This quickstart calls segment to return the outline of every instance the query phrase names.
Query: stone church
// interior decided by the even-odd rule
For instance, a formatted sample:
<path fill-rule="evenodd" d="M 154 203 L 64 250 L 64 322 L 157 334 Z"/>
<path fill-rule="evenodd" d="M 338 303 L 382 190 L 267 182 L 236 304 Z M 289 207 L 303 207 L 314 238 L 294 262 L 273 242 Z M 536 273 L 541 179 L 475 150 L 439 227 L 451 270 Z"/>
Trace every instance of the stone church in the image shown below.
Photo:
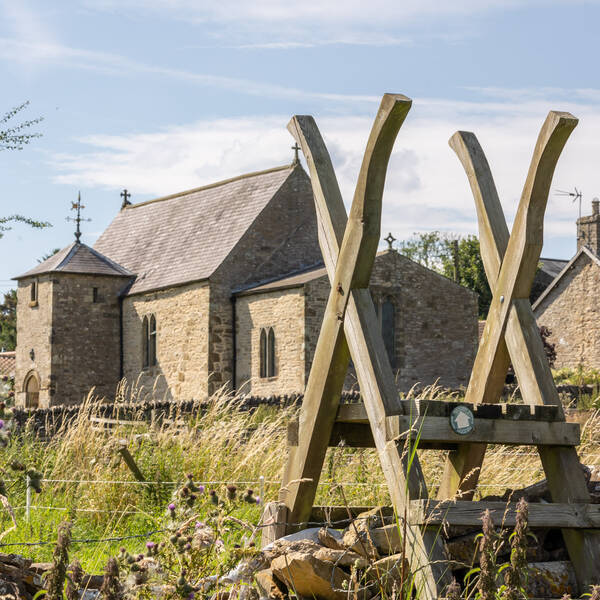
<path fill-rule="evenodd" d="M 538 325 L 548 327 L 552 333 L 548 341 L 555 344 L 556 356 L 555 368 L 568 367 L 575 368 L 581 365 L 587 368 L 600 369 L 600 202 L 596 198 L 592 203 L 592 214 L 577 219 L 577 252 L 570 261 L 564 261 L 564 266 L 532 306 Z"/>
<path fill-rule="evenodd" d="M 248 393 L 264 395 L 302 392 L 307 379 L 329 289 L 318 243 L 316 218 L 310 179 L 297 161 L 290 165 L 257 172 L 137 204 L 125 203 L 93 248 L 76 241 L 18 278 L 17 340 L 15 389 L 19 405 L 40 406 L 79 403 L 94 386 L 96 395 L 112 399 L 121 380 L 140 389 L 139 398 L 149 395 L 177 399 L 204 398 L 224 386 Z M 454 388 L 467 384 L 477 345 L 477 298 L 474 293 L 388 249 L 377 255 L 370 288 L 377 308 L 388 353 L 400 388 L 436 382 Z M 355 385 L 350 374 L 347 386 Z"/>

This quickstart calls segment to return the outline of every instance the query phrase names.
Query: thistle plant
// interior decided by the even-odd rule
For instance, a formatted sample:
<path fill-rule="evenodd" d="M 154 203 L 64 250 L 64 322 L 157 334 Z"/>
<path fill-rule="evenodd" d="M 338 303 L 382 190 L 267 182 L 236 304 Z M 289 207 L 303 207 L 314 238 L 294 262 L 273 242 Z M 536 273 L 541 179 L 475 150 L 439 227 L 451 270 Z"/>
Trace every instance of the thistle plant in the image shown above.
<path fill-rule="evenodd" d="M 75 558 L 69 566 L 67 576 L 67 582 L 65 590 L 65 595 L 67 600 L 79 600 L 81 591 L 83 587 L 83 578 L 84 572 L 79 561 Z"/>
<path fill-rule="evenodd" d="M 58 531 L 57 542 L 53 552 L 52 566 L 47 577 L 47 596 L 48 600 L 63 600 L 63 590 L 67 573 L 69 561 L 69 549 L 71 541 L 71 522 L 64 522 L 59 525 Z"/>
<path fill-rule="evenodd" d="M 480 538 L 479 549 L 479 555 L 480 565 L 479 578 L 477 583 L 478 595 L 481 600 L 495 600 L 497 591 L 496 582 L 497 573 L 496 566 L 496 562 L 495 545 L 494 540 L 496 536 L 493 521 L 489 510 L 485 510 L 482 519 L 482 534 Z"/>
<path fill-rule="evenodd" d="M 116 558 L 111 557 L 108 560 L 105 570 L 103 583 L 100 592 L 100 596 L 105 600 L 120 600 L 123 596 L 123 590 L 122 585 L 119 579 L 119 565 Z"/>
<path fill-rule="evenodd" d="M 528 574 L 527 553 L 528 504 L 522 496 L 517 505 L 516 525 L 514 530 L 510 537 L 511 550 L 510 557 L 510 562 L 507 566 L 504 578 L 505 585 L 502 596 L 503 600 L 517 600 L 525 596 L 524 587 L 526 583 Z"/>

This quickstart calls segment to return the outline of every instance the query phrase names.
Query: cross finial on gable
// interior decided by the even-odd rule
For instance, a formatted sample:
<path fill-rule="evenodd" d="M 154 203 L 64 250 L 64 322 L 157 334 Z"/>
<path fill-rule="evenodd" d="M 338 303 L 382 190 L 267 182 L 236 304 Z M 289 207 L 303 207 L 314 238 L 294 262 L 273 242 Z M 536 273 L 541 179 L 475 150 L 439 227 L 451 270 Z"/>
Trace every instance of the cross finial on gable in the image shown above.
<path fill-rule="evenodd" d="M 297 164 L 299 163 L 299 153 L 300 147 L 297 142 L 291 147 L 294 151 L 294 159 L 292 164 L 296 165 Z"/>
<path fill-rule="evenodd" d="M 388 250 L 393 250 L 393 242 L 397 240 L 396 239 L 390 232 L 384 239 L 388 244 Z"/>
<path fill-rule="evenodd" d="M 81 204 L 81 195 L 79 191 L 77 202 L 72 202 L 71 210 L 75 210 L 77 216 L 74 218 L 70 217 L 66 217 L 66 221 L 71 221 L 76 223 L 76 229 L 75 233 L 76 243 L 80 243 L 81 232 L 80 227 L 80 222 L 85 221 L 90 222 L 92 220 L 88 218 L 81 218 L 81 209 L 85 208 L 85 206 Z"/>
<path fill-rule="evenodd" d="M 120 195 L 123 199 L 121 209 L 124 209 L 126 206 L 131 205 L 131 202 L 127 199 L 131 197 L 131 196 L 130 192 L 129 194 L 126 188 L 120 194 Z"/>

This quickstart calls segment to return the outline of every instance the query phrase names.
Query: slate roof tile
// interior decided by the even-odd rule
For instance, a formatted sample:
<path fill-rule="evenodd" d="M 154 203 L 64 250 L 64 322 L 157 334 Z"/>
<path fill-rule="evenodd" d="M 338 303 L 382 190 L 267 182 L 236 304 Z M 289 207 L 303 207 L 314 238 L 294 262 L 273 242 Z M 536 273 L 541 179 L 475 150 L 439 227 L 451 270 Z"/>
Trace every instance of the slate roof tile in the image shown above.
<path fill-rule="evenodd" d="M 208 278 L 228 255 L 256 218 L 294 170 L 293 164 L 264 171 L 240 176 L 232 179 L 127 207 L 121 210 L 95 244 L 95 249 L 114 260 L 136 274 L 136 280 L 126 293 L 131 294 L 163 288 Z"/>
<path fill-rule="evenodd" d="M 13 279 L 19 279 L 31 276 L 54 272 L 60 272 L 86 274 L 109 275 L 127 277 L 133 277 L 132 273 L 96 250 L 84 244 L 74 242 L 27 272 Z"/>

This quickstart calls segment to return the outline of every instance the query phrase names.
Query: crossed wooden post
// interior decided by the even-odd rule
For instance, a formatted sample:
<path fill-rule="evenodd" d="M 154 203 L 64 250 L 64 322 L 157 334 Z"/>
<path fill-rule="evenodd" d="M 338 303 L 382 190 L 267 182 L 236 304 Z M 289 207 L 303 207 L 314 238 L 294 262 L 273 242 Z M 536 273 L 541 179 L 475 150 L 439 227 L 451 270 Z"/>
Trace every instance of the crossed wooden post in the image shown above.
<path fill-rule="evenodd" d="M 376 446 L 396 514 L 407 520 L 406 553 L 419 597 L 429 600 L 443 596 L 451 575 L 439 529 L 417 512 L 437 503 L 428 499 L 427 487 L 416 453 L 405 453 L 404 442 L 412 436 L 412 404 L 399 398 L 368 286 L 380 234 L 381 203 L 388 161 L 399 130 L 412 104 L 405 96 L 388 94 L 383 97 L 367 145 L 348 219 L 329 155 L 312 116 L 295 116 L 287 126 L 304 153 L 309 168 L 317 212 L 319 240 L 331 287 L 301 410 L 296 443 L 291 445 L 279 498 L 286 508 L 288 529 L 301 528 L 309 520 L 327 448 L 331 442 L 335 424 L 370 424 L 369 444 Z M 480 417 L 470 438 L 450 429 L 441 406 L 431 408 L 442 411 L 436 416 L 419 413 L 421 439 L 433 441 L 432 449 L 450 447 L 438 498 L 473 497 L 487 443 L 536 444 L 545 470 L 557 513 L 573 515 L 560 523 L 581 591 L 600 580 L 600 546 L 598 534 L 589 527 L 600 527 L 599 522 L 584 506 L 590 501 L 584 476 L 574 447 L 580 436 L 566 423 L 528 298 L 542 247 L 543 217 L 555 164 L 577 120 L 567 113 L 550 112 L 540 134 L 510 237 L 487 162 L 474 134 L 459 132 L 449 141 L 465 167 L 475 198 L 479 222 L 482 259 L 494 296 L 464 402 Z M 507 427 L 507 421 L 487 419 L 477 405 L 498 402 L 511 359 L 526 403 L 533 405 L 550 405 L 559 423 L 521 421 Z M 351 355 L 354 363 L 363 402 L 355 418 L 342 417 L 339 402 Z M 455 509 L 473 514 L 472 502 L 458 502 Z M 480 518 L 475 507 L 475 524 Z"/>
<path fill-rule="evenodd" d="M 407 513 L 409 499 L 427 499 L 426 483 L 417 457 L 409 469 L 402 448 L 387 435 L 386 417 L 402 410 L 368 285 L 380 235 L 382 196 L 388 162 L 396 136 L 412 104 L 411 100 L 401 95 L 385 94 L 382 100 L 366 148 L 349 217 L 346 213 L 329 155 L 315 122 L 310 116 L 294 116 L 287 127 L 300 145 L 306 158 L 311 177 L 318 221 L 319 240 L 331 285 L 331 289 L 304 397 L 299 426 L 298 446 L 291 448 L 279 498 L 289 509 L 288 522 L 292 525 L 305 523 L 309 519 L 351 355 L 355 366 L 362 397 L 395 509 L 400 516 Z M 450 580 L 439 533 L 417 527 L 409 527 L 406 547 L 418 588 L 429 598 L 437 598 Z"/>
<path fill-rule="evenodd" d="M 525 402 L 530 405 L 552 405 L 558 407 L 560 417 L 564 422 L 564 413 L 543 348 L 543 343 L 529 301 L 529 297 L 542 247 L 544 215 L 550 186 L 556 163 L 569 136 L 579 121 L 569 113 L 550 111 L 539 135 L 510 237 L 488 162 L 475 135 L 468 132 L 456 132 L 448 142 L 460 159 L 469 179 L 477 210 L 482 260 L 493 294 L 493 298 L 464 401 L 474 404 L 499 402 L 511 360 Z M 590 499 L 583 471 L 574 447 L 538 445 L 539 451 L 553 501 L 568 503 L 589 503 Z M 464 444 L 449 454 L 438 495 L 439 500 L 457 496 L 470 499 L 476 486 L 487 444 Z M 582 591 L 597 580 L 600 563 L 600 551 L 598 533 L 583 529 L 563 529 L 562 532 Z"/>

